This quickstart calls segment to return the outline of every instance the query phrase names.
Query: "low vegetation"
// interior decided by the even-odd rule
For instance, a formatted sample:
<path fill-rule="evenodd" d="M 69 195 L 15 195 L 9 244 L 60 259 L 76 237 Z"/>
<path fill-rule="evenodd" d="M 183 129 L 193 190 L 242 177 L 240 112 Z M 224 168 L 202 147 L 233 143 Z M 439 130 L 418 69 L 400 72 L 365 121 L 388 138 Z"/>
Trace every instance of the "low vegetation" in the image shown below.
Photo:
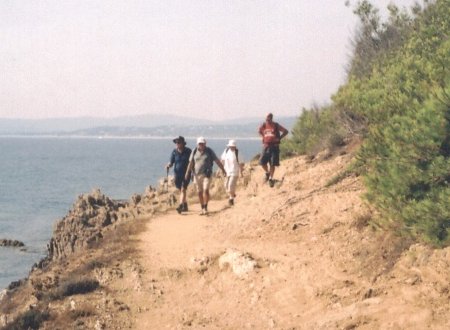
<path fill-rule="evenodd" d="M 11 323 L 10 323 L 1 329 L 6 330 L 13 330 L 34 329 L 39 329 L 43 322 L 49 319 L 49 313 L 45 311 L 34 310 L 32 309 L 27 311 L 22 314 Z"/>
<path fill-rule="evenodd" d="M 99 281 L 89 278 L 81 278 L 79 279 L 72 279 L 65 282 L 61 284 L 56 293 L 55 298 L 62 298 L 78 294 L 85 294 L 96 290 L 99 286 Z"/>
<path fill-rule="evenodd" d="M 373 220 L 380 227 L 392 230 L 403 236 L 437 246 L 448 246 L 450 242 L 450 130 L 450 41 L 448 33 L 450 29 L 450 8 L 448 0 L 425 1 L 426 6 L 422 8 L 417 4 L 408 11 L 392 5 L 388 7 L 389 17 L 382 23 L 378 10 L 367 0 L 357 2 L 353 12 L 360 18 L 360 25 L 353 42 L 353 54 L 349 64 L 347 82 L 334 94 L 330 105 L 304 109 L 292 132 L 292 137 L 283 147 L 283 154 L 314 154 L 325 148 L 330 150 L 355 137 L 362 138 L 363 142 L 357 156 L 357 165 L 336 177 L 336 182 L 351 173 L 355 168 L 363 175 L 367 190 L 366 200 L 378 210 L 379 216 Z"/>

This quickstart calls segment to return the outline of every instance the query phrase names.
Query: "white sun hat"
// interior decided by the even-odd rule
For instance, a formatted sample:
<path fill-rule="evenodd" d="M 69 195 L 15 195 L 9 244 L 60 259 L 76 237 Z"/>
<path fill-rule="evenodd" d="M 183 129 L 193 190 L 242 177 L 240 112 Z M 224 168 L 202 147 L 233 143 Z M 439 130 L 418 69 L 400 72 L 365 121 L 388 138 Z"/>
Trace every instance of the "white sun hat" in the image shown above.
<path fill-rule="evenodd" d="M 233 139 L 229 140 L 229 141 L 227 145 L 227 147 L 236 147 L 236 141 Z"/>
<path fill-rule="evenodd" d="M 201 136 L 202 137 L 198 137 L 197 140 L 197 144 L 203 143 L 207 143 L 206 142 L 205 138 Z"/>

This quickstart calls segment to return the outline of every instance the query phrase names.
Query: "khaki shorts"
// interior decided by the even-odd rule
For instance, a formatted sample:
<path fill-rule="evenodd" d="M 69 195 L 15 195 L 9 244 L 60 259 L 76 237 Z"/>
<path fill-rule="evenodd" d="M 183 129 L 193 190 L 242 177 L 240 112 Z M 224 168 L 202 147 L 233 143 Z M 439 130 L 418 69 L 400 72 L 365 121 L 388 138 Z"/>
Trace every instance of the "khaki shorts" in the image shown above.
<path fill-rule="evenodd" d="M 234 195 L 236 190 L 237 180 L 238 182 L 238 176 L 227 176 L 225 183 L 225 189 L 228 194 L 230 194 Z"/>
<path fill-rule="evenodd" d="M 194 177 L 194 181 L 196 185 L 197 189 L 198 192 L 200 193 L 204 191 L 209 191 L 210 183 L 211 182 L 210 178 L 209 178 L 204 175 L 195 175 Z"/>

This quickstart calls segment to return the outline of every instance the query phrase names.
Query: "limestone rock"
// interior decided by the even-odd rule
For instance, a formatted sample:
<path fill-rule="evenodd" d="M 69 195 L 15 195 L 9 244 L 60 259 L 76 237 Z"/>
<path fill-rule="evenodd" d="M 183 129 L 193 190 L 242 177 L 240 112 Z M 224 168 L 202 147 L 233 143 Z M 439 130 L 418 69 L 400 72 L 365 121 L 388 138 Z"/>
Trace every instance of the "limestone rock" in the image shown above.
<path fill-rule="evenodd" d="M 229 266 L 232 269 L 233 273 L 240 277 L 245 275 L 252 271 L 257 267 L 257 263 L 249 254 L 243 253 L 239 251 L 231 249 L 227 249 L 227 250 L 219 259 L 219 268 L 223 269 Z"/>
<path fill-rule="evenodd" d="M 48 259 L 52 260 L 64 258 L 76 252 L 87 248 L 102 239 L 102 232 L 104 228 L 114 223 L 119 219 L 118 212 L 120 207 L 124 207 L 124 204 L 112 200 L 96 189 L 92 193 L 80 195 L 67 215 L 62 219 L 56 223 L 52 237 L 48 245 Z"/>
<path fill-rule="evenodd" d="M 6 296 L 7 298 L 8 292 L 8 290 L 4 289 L 5 290 L 0 291 L 0 303 Z"/>

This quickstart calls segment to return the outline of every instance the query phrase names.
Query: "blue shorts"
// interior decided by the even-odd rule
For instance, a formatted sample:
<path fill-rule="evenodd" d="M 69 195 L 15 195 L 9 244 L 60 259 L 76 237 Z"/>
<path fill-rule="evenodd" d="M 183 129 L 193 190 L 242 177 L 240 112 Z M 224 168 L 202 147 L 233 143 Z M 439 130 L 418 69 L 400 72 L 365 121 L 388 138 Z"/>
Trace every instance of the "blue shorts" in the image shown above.
<path fill-rule="evenodd" d="M 176 188 L 180 190 L 183 186 L 184 189 L 186 189 L 190 181 L 191 180 L 185 180 L 185 179 L 184 175 L 175 175 L 175 184 Z"/>
<path fill-rule="evenodd" d="M 261 153 L 260 159 L 259 160 L 259 164 L 261 165 L 265 165 L 268 163 L 272 166 L 278 166 L 280 165 L 279 160 L 280 151 L 279 146 L 267 146 L 269 147 L 264 147 Z"/>

